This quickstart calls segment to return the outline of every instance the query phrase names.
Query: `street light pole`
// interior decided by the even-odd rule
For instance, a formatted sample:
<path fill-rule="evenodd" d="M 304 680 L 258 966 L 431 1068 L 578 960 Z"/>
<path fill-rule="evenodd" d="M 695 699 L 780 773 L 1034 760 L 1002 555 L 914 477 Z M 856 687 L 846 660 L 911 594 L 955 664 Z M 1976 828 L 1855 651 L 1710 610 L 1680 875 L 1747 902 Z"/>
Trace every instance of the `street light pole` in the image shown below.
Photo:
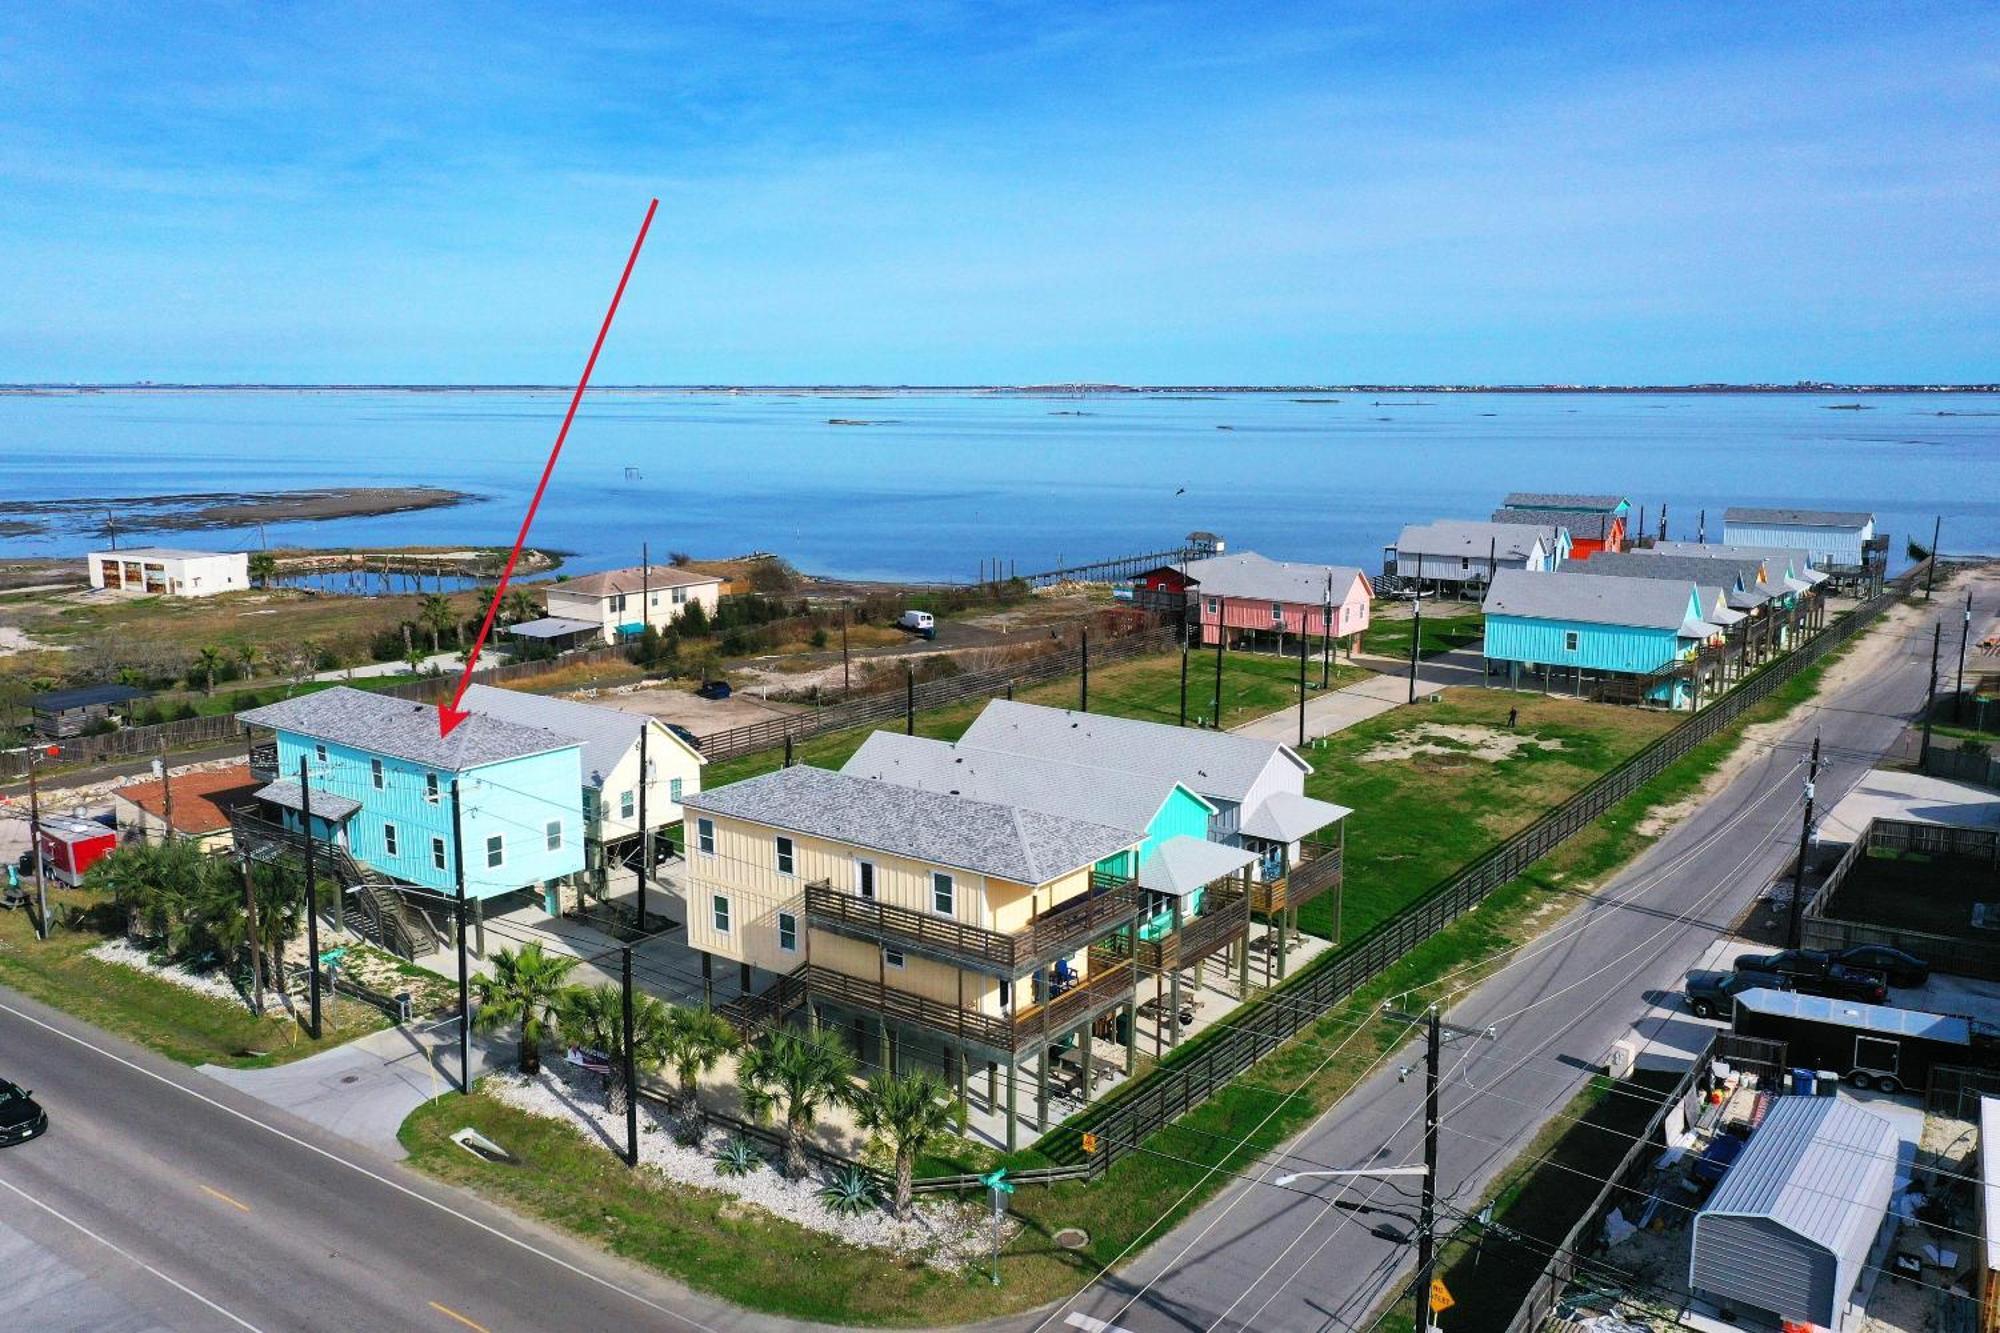
<path fill-rule="evenodd" d="M 1414 704 L 1417 692 L 1421 630 L 1421 588 L 1413 599 L 1413 624 L 1408 701 Z M 1424 1333 L 1421 1328 L 1417 1333 Z"/>
<path fill-rule="evenodd" d="M 451 788 L 452 835 L 454 875 L 456 883 L 456 937 L 458 972 L 460 1089 L 462 1095 L 469 1095 L 471 1091 L 469 1074 L 470 1054 L 469 972 L 466 941 L 467 907 L 463 849 L 462 813 L 459 776 L 454 775 Z"/>
<path fill-rule="evenodd" d="M 1794 884 L 1789 913 L 1788 947 L 1794 949 L 1801 947 L 1804 878 L 1814 809 L 1816 779 L 1820 766 L 1820 737 L 1816 733 L 1808 775 L 1804 787 L 1803 814 Z"/>
<path fill-rule="evenodd" d="M 38 902 L 37 913 L 38 939 L 48 939 L 48 913 L 41 831 L 36 760 L 43 747 L 31 746 L 27 749 L 26 762 L 30 801 L 30 844 Z M 46 748 L 51 755 L 59 753 L 58 747 L 51 746 Z"/>
<path fill-rule="evenodd" d="M 1966 596 L 1966 604 L 1963 614 L 1954 699 L 1954 721 L 1963 723 L 1964 695 L 1964 687 L 1963 682 L 1966 654 L 1972 610 L 1972 590 L 1968 588 Z"/>
<path fill-rule="evenodd" d="M 322 1031 L 321 1012 L 320 971 L 317 919 L 315 851 L 311 825 L 310 786 L 307 756 L 300 756 L 299 779 L 305 886 L 305 905 L 308 932 L 310 1016 L 309 1032 L 314 1040 L 319 1040 Z"/>
<path fill-rule="evenodd" d="M 1434 1006 L 1428 1011 L 1426 1087 L 1424 1115 L 1424 1169 L 1420 1207 L 1419 1266 L 1416 1295 L 1416 1333 L 1427 1333 L 1431 1325 L 1431 1287 L 1435 1274 L 1435 1222 L 1436 1180 L 1439 1150 L 1439 1106 L 1441 1030 L 1438 1009 Z"/>

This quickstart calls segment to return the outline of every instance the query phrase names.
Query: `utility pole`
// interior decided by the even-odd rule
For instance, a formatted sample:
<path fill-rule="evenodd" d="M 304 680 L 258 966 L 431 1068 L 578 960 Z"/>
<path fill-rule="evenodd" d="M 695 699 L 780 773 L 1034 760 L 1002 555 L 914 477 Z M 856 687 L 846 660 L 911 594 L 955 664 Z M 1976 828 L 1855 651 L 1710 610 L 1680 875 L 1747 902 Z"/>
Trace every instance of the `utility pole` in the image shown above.
<path fill-rule="evenodd" d="M 650 566 L 649 543 L 642 541 L 642 585 L 641 608 L 641 634 L 651 624 L 650 603 Z"/>
<path fill-rule="evenodd" d="M 166 829 L 164 839 L 172 837 L 175 828 L 173 799 L 170 768 L 168 767 L 166 742 L 162 740 L 160 746 L 160 757 L 157 761 L 163 789 L 163 806 Z"/>
<path fill-rule="evenodd" d="M 1079 711 L 1088 713 L 1089 652 L 1088 629 L 1080 630 L 1080 684 Z"/>
<path fill-rule="evenodd" d="M 1413 601 L 1413 624 L 1408 702 L 1412 703 L 1416 700 L 1419 666 L 1419 650 L 1421 634 L 1421 591 Z"/>
<path fill-rule="evenodd" d="M 1925 592 L 1925 600 L 1930 601 L 1932 593 L 1933 579 L 1939 556 L 1938 544 L 1941 533 L 1941 514 L 1934 521 L 1933 541 L 1930 548 L 1926 569 Z"/>
<path fill-rule="evenodd" d="M 1217 647 L 1216 647 L 1213 726 L 1217 729 L 1222 729 L 1223 721 L 1222 713 L 1223 697 L 1223 664 L 1224 642 L 1226 632 L 1218 601 Z"/>
<path fill-rule="evenodd" d="M 1441 1040 L 1440 1016 L 1434 1005 L 1428 1012 L 1426 1082 L 1424 1118 L 1424 1174 L 1421 1192 L 1419 1234 L 1419 1266 L 1416 1300 L 1416 1333 L 1427 1333 L 1432 1324 L 1431 1285 L 1435 1275 L 1435 1216 L 1436 1184 L 1439 1156 L 1439 1107 Z"/>
<path fill-rule="evenodd" d="M 36 762 L 45 747 L 31 746 L 27 749 L 26 760 L 30 800 L 30 844 L 33 861 L 38 904 L 37 911 L 38 939 L 48 939 L 48 911 L 39 808 L 38 784 Z M 59 747 L 49 746 L 45 751 L 52 757 L 59 753 Z"/>
<path fill-rule="evenodd" d="M 1937 679 L 1942 626 L 1941 622 L 1934 626 L 1934 637 L 1930 676 L 1925 709 L 1919 764 L 1921 768 L 1927 762 L 1932 740 L 1932 729 L 1935 710 Z"/>
<path fill-rule="evenodd" d="M 461 793 L 461 778 L 454 774 L 451 789 L 453 864 L 456 893 L 455 913 L 458 974 L 458 998 L 460 1014 L 459 1048 L 460 1064 L 460 1093 L 470 1095 L 470 1042 L 469 975 L 466 934 L 467 924 L 467 902 L 464 864 Z"/>
<path fill-rule="evenodd" d="M 906 664 L 906 735 L 914 735 L 914 676 L 913 669 Z"/>
<path fill-rule="evenodd" d="M 634 991 L 632 945 L 626 944 L 622 957 L 622 1050 L 623 1076 L 626 1088 L 626 1114 L 627 1150 L 625 1155 L 628 1165 L 636 1167 L 639 1157 L 637 1111 L 638 1092 L 636 1078 Z"/>
<path fill-rule="evenodd" d="M 1954 721 L 1962 723 L 1965 698 L 1963 679 L 1972 608 L 1972 590 L 1968 588 L 1966 596 L 1966 603 L 1963 613 L 1954 699 Z"/>
<path fill-rule="evenodd" d="M 1330 689 L 1330 669 L 1331 647 L 1334 625 L 1334 609 L 1332 597 L 1332 576 L 1329 571 L 1323 607 L 1322 642 L 1322 671 L 1321 690 Z"/>
<path fill-rule="evenodd" d="M 1804 898 L 1804 880 L 1814 807 L 1816 778 L 1820 767 L 1820 737 L 1816 732 L 1809 770 L 1804 786 L 1803 814 L 1793 892 L 1789 912 L 1788 947 L 1794 949 L 1801 948 L 1802 917 Z"/>
<path fill-rule="evenodd" d="M 1180 683 L 1178 725 L 1185 727 L 1186 722 L 1188 671 L 1189 657 L 1187 645 L 1183 634 L 1180 668 Z"/>
<path fill-rule="evenodd" d="M 308 932 L 310 1015 L 309 1033 L 316 1041 L 322 1036 L 319 943 L 318 937 L 315 852 L 311 820 L 308 758 L 302 753 L 299 765 L 299 782 L 305 882 L 305 906 Z"/>
<path fill-rule="evenodd" d="M 652 858 L 652 843 L 648 822 L 648 793 L 651 777 L 648 755 L 648 737 L 652 723 L 649 719 L 642 721 L 639 749 L 639 779 L 637 809 L 640 845 L 639 865 L 636 880 L 636 920 L 638 932 L 644 934 L 647 928 L 646 893 Z M 788 733 L 787 737 L 788 749 L 790 738 Z"/>
<path fill-rule="evenodd" d="M 1308 650 L 1309 639 L 1303 631 L 1299 637 L 1298 717 L 1298 749 L 1303 751 L 1307 738 L 1306 705 Z"/>
<path fill-rule="evenodd" d="M 259 930 L 252 861 L 246 853 L 239 858 L 243 878 L 244 896 L 248 936 L 250 944 L 254 1007 L 255 1012 L 260 1015 L 264 1012 L 264 974 L 261 937 Z"/>
<path fill-rule="evenodd" d="M 841 620 L 840 625 L 843 674 L 843 699 L 849 697 L 851 685 L 850 664 L 848 637 L 849 603 L 844 599 L 841 606 Z"/>

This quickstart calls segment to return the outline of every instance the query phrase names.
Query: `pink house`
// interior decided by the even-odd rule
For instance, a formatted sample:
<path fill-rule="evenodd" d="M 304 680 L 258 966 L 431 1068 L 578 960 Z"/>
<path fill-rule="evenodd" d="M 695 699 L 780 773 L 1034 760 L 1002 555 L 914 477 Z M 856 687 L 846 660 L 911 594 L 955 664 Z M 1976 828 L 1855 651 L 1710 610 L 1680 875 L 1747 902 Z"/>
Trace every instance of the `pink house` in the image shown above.
<path fill-rule="evenodd" d="M 1273 561 L 1252 551 L 1193 562 L 1185 567 L 1204 644 L 1214 644 L 1220 634 L 1227 633 L 1230 643 L 1267 643 L 1276 646 L 1303 633 L 1315 639 L 1325 636 L 1347 641 L 1350 652 L 1356 649 L 1369 625 L 1373 590 L 1368 578 L 1359 568 Z"/>

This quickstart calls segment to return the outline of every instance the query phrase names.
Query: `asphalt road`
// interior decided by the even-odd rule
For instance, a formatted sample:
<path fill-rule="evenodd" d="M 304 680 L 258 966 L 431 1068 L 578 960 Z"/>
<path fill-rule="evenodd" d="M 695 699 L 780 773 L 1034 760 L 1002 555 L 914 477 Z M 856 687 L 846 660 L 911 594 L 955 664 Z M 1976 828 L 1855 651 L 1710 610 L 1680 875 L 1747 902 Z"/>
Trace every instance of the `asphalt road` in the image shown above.
<path fill-rule="evenodd" d="M 1961 580 L 1908 627 L 1874 631 L 1889 638 L 1880 666 L 1796 711 L 1786 729 L 1730 782 L 1543 937 L 1449 1009 L 1448 1021 L 1474 1028 L 1495 1027 L 1495 1040 L 1462 1042 L 1446 1047 L 1439 1178 L 1442 1199 L 1466 1206 L 1562 1106 L 1646 1010 L 1645 991 L 1675 989 L 1682 974 L 1788 861 L 1798 838 L 1803 761 L 1817 730 L 1826 762 L 1816 791 L 1819 807 L 1829 810 L 1897 739 L 1924 696 L 1933 623 L 1942 619 L 1954 647 L 1965 583 Z M 1300 1181 L 1288 1189 L 1268 1182 L 1284 1172 L 1420 1163 L 1422 1077 L 1398 1082 L 1398 1066 L 1422 1067 L 1421 1048 L 1413 1042 L 1388 1057 L 1373 1076 L 1269 1160 L 1252 1169 L 1122 1271 L 1104 1278 L 1052 1313 L 1021 1326 L 1158 1333 L 1165 1330 L 1331 1330 L 1357 1327 L 1415 1265 L 1416 1180 Z M 2000 595 L 2000 577 L 1987 570 L 1977 582 L 1976 605 L 1991 606 Z"/>
<path fill-rule="evenodd" d="M 785 1324 L 723 1308 L 424 1178 L 217 1083 L 0 988 L 0 1073 L 34 1090 L 52 1117 L 48 1135 L 0 1152 L 0 1328 L 128 1333 L 155 1330 L 466 1330 L 771 1329 Z"/>

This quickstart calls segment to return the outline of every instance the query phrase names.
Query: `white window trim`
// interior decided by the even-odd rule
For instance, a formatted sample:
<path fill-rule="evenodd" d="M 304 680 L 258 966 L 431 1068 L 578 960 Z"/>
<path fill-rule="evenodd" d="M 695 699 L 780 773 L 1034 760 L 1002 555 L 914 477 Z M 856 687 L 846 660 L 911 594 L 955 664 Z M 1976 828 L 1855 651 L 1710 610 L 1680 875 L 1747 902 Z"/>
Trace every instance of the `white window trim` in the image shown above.
<path fill-rule="evenodd" d="M 886 946 L 883 949 L 883 962 L 885 967 L 896 970 L 905 970 L 907 965 L 907 957 L 904 951 Z"/>
<path fill-rule="evenodd" d="M 430 841 L 433 867 L 440 871 L 448 870 L 448 850 L 445 840 L 441 837 L 433 836 Z"/>
<path fill-rule="evenodd" d="M 942 916 L 955 917 L 956 897 L 956 888 L 955 877 L 948 873 L 932 871 L 930 884 L 932 900 L 931 905 L 933 912 Z M 949 907 L 938 907 L 940 883 L 944 886 L 944 897 L 949 903 Z"/>
<path fill-rule="evenodd" d="M 733 933 L 733 904 L 728 896 L 721 894 L 711 894 L 711 926 L 716 934 L 729 935 Z"/>
<path fill-rule="evenodd" d="M 779 951 L 787 953 L 797 953 L 799 949 L 798 928 L 798 919 L 795 913 L 780 911 L 777 915 L 777 938 Z M 788 946 L 785 942 L 788 922 L 792 941 Z"/>
<path fill-rule="evenodd" d="M 435 772 L 428 772 L 425 776 L 425 802 L 432 805 L 439 805 L 441 792 L 438 776 Z"/>
<path fill-rule="evenodd" d="M 1279 602 L 1271 602 L 1271 616 L 1273 624 L 1283 624 L 1283 604 Z"/>
<path fill-rule="evenodd" d="M 716 832 L 714 820 L 704 817 L 696 819 L 696 849 L 698 854 L 713 857 L 716 853 Z"/>
<path fill-rule="evenodd" d="M 797 871 L 797 850 L 795 840 L 787 836 L 777 835 L 774 839 L 774 865 L 778 874 L 787 878 L 795 878 Z"/>
<path fill-rule="evenodd" d="M 385 854 L 392 857 L 400 855 L 399 847 L 400 843 L 398 828 L 393 822 L 385 820 L 382 826 L 383 842 Z"/>
<path fill-rule="evenodd" d="M 628 789 L 621 792 L 619 801 L 620 819 L 631 819 L 636 817 L 636 792 L 632 789 Z"/>
<path fill-rule="evenodd" d="M 495 833 L 487 836 L 485 840 L 486 869 L 502 869 L 505 864 L 505 855 L 504 834 Z"/>
<path fill-rule="evenodd" d="M 383 762 L 380 758 L 372 758 L 370 764 L 371 784 L 375 790 L 386 790 L 386 774 Z"/>
<path fill-rule="evenodd" d="M 328 762 L 328 752 L 324 743 L 316 743 L 314 746 L 315 761 L 324 767 Z"/>
<path fill-rule="evenodd" d="M 868 901 L 875 901 L 879 887 L 879 866 L 870 859 L 856 857 L 855 891 L 857 895 Z M 863 867 L 867 868 L 868 874 L 864 876 Z"/>
<path fill-rule="evenodd" d="M 684 779 L 676 777 L 671 779 L 669 785 L 669 798 L 670 802 L 677 805 L 682 802 L 684 794 Z"/>
<path fill-rule="evenodd" d="M 1573 630 L 1566 630 L 1564 634 L 1564 652 L 1575 652 L 1580 650 L 1580 632 Z"/>

